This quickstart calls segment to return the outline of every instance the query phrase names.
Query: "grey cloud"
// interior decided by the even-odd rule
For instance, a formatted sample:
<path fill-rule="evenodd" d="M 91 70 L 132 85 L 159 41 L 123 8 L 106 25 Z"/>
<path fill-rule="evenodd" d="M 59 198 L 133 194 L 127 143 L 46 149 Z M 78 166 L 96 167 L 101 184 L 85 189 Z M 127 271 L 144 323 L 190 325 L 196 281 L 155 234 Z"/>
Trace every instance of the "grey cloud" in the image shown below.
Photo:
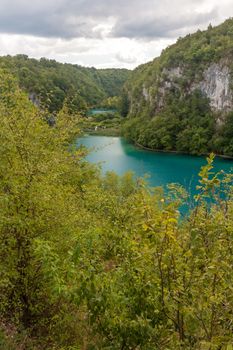
<path fill-rule="evenodd" d="M 178 35 L 184 31 L 184 28 L 188 29 L 194 26 L 206 24 L 218 15 L 216 10 L 209 12 L 197 14 L 197 10 L 199 5 L 203 4 L 206 0 L 173 0 L 173 2 L 166 0 L 90 0 L 51 0 L 43 1 L 35 0 L 31 3 L 27 0 L 0 0 L 0 32 L 4 33 L 25 34 L 43 37 L 49 37 L 69 39 L 76 38 L 101 38 L 107 34 L 97 27 L 108 23 L 112 23 L 112 29 L 109 35 L 112 37 L 121 37 L 149 39 L 162 38 L 170 38 Z"/>
<path fill-rule="evenodd" d="M 120 37 L 137 38 L 148 39 L 171 38 L 177 37 L 177 35 L 182 34 L 190 28 L 201 25 L 206 24 L 214 18 L 217 14 L 216 8 L 210 12 L 198 14 L 184 14 L 179 17 L 171 18 L 166 15 L 162 17 L 156 18 L 156 16 L 151 18 L 141 18 L 136 21 L 132 20 L 124 21 L 117 23 L 112 34 L 113 36 Z"/>
<path fill-rule="evenodd" d="M 75 16 L 60 14 L 53 14 L 50 16 L 46 16 L 39 18 L 36 16 L 29 16 L 23 15 L 20 17 L 10 17 L 10 19 L 2 19 L 0 13 L 0 32 L 15 34 L 20 34 L 31 35 L 50 38 L 48 37 L 63 38 L 67 39 L 71 38 L 84 37 L 88 38 L 101 37 L 100 33 L 93 30 L 98 23 L 98 21 L 87 18 L 87 19 L 80 16 Z"/>

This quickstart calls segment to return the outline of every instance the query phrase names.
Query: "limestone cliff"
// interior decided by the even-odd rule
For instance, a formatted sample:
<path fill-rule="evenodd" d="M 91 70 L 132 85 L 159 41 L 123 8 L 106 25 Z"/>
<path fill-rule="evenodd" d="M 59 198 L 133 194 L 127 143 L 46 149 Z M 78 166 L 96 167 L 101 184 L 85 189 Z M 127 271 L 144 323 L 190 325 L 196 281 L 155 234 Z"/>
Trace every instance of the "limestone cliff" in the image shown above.
<path fill-rule="evenodd" d="M 202 93 L 206 95 L 209 99 L 212 110 L 217 111 L 227 112 L 231 110 L 233 106 L 233 96 L 231 86 L 230 87 L 231 81 L 231 71 L 229 65 L 226 64 L 226 62 L 221 62 L 217 63 L 213 63 L 204 71 L 203 75 L 203 79 L 198 84 L 194 84 L 193 88 L 197 88 L 201 90 Z"/>
<path fill-rule="evenodd" d="M 182 139 L 192 138 L 199 126 L 199 136 L 194 136 L 198 139 L 205 140 L 203 150 L 193 153 L 201 153 L 212 149 L 215 142 L 221 143 L 227 133 L 222 131 L 224 135 L 217 134 L 218 130 L 228 123 L 229 114 L 233 113 L 233 19 L 229 19 L 218 27 L 209 26 L 208 30 L 195 33 L 177 41 L 177 43 L 164 50 L 160 57 L 149 63 L 138 67 L 133 73 L 131 78 L 126 85 L 129 102 L 128 125 L 133 125 L 134 131 L 130 132 L 128 127 L 127 134 L 133 140 L 153 148 L 177 149 L 178 145 L 183 152 Z M 168 127 L 170 123 L 175 125 Z M 188 133 L 193 134 L 187 137 Z"/>

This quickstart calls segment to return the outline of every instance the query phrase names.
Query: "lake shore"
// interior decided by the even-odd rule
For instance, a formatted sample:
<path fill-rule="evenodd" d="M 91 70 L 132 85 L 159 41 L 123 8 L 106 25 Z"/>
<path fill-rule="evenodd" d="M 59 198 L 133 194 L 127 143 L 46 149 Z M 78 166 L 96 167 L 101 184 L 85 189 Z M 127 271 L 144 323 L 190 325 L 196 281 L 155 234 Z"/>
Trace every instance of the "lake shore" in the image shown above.
<path fill-rule="evenodd" d="M 111 128 L 101 129 L 100 128 L 96 130 L 84 130 L 84 134 L 85 133 L 91 136 L 100 136 L 119 137 L 121 136 L 120 129 L 115 128 Z"/>
<path fill-rule="evenodd" d="M 136 148 L 152 152 L 153 153 L 159 153 L 183 155 L 198 157 L 208 157 L 211 152 L 208 154 L 192 154 L 185 152 L 173 150 L 167 150 L 155 149 L 144 146 L 136 142 L 131 142 L 126 139 L 125 140 L 127 141 L 136 147 Z M 91 130 L 84 130 L 85 135 L 90 136 L 96 136 L 117 137 L 121 137 L 125 138 L 121 135 L 121 130 L 116 128 L 111 128 L 107 129 Z M 231 161 L 233 161 L 233 157 L 226 155 L 216 154 L 214 153 L 216 157 Z"/>
<path fill-rule="evenodd" d="M 205 156 L 205 157 L 209 156 L 209 155 L 211 152 L 208 154 L 192 154 L 185 152 L 173 150 L 167 150 L 155 149 L 144 146 L 136 142 L 133 142 L 132 144 L 141 149 L 143 149 L 151 152 L 160 153 L 164 153 L 179 154 L 201 157 Z M 217 154 L 214 153 L 216 157 L 222 158 L 228 160 L 233 160 L 233 157 L 225 155 Z"/>

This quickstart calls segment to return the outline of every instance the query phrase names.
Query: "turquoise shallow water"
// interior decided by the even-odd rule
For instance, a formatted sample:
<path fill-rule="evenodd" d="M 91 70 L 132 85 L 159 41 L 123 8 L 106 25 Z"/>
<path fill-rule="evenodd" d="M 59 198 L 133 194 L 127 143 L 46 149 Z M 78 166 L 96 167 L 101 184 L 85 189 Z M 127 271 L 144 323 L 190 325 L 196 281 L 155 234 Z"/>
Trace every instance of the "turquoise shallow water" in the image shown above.
<path fill-rule="evenodd" d="M 142 176 L 146 174 L 150 176 L 148 180 L 150 186 L 163 186 L 172 183 L 178 183 L 184 186 L 191 194 L 195 194 L 195 189 L 198 182 L 198 174 L 201 168 L 206 162 L 205 157 L 199 157 L 180 154 L 165 153 L 153 152 L 140 149 L 126 142 L 123 138 L 117 137 L 95 136 L 88 136 L 77 139 L 77 143 L 85 146 L 91 149 L 91 151 L 87 158 L 90 162 L 102 164 L 102 171 L 104 172 L 112 170 L 121 175 L 128 171 L 133 171 L 136 176 Z M 214 164 L 214 171 L 224 170 L 226 172 L 230 172 L 233 167 L 233 161 L 216 157 Z"/>

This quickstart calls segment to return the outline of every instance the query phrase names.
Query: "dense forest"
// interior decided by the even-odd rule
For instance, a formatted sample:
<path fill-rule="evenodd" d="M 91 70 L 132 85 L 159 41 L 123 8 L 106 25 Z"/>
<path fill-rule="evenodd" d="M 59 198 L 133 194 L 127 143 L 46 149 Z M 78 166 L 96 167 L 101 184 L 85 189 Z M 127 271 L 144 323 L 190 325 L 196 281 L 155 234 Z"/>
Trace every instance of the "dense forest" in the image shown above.
<path fill-rule="evenodd" d="M 218 27 L 209 26 L 204 32 L 199 30 L 194 34 L 178 39 L 177 43 L 164 50 L 160 57 L 149 63 L 139 66 L 133 73 L 125 85 L 124 107 L 128 115 L 123 132 L 129 140 L 153 149 L 172 150 L 194 154 L 206 154 L 211 151 L 220 154 L 233 156 L 233 145 L 232 141 L 233 131 L 233 98 L 232 79 L 233 67 L 232 63 L 233 45 L 233 19 L 229 19 Z"/>
<path fill-rule="evenodd" d="M 25 55 L 8 56 L 0 57 L 0 67 L 7 70 L 18 79 L 20 87 L 29 94 L 31 100 L 41 108 L 46 109 L 51 113 L 56 113 L 60 111 L 65 103 L 71 112 L 84 112 L 89 108 L 98 105 L 105 104 L 107 99 L 120 95 L 122 87 L 130 75 L 130 71 L 126 69 L 104 69 L 88 68 L 77 65 L 59 63 L 54 60 L 43 58 L 39 60 L 33 59 Z"/>
<path fill-rule="evenodd" d="M 21 90 L 16 79 L 2 69 L 0 85 L 0 239 L 0 348 L 6 350 L 26 349 L 31 350 L 131 350 L 135 349 L 154 350 L 192 349 L 201 350 L 231 350 L 233 342 L 233 325 L 232 320 L 233 300 L 232 296 L 233 276 L 232 272 L 233 256 L 233 197 L 232 176 L 212 173 L 213 154 L 208 157 L 206 166 L 201 169 L 198 193 L 194 198 L 195 206 L 185 218 L 180 217 L 179 206 L 188 201 L 188 194 L 179 186 L 170 185 L 165 192 L 161 187 L 150 191 L 143 179 L 135 180 L 132 174 L 125 174 L 122 178 L 111 172 L 101 177 L 99 168 L 90 164 L 84 159 L 88 150 L 72 145 L 79 132 L 79 118 L 64 105 L 56 116 L 55 125 L 48 123 L 46 110 L 39 109 L 29 101 L 28 94 Z"/>

